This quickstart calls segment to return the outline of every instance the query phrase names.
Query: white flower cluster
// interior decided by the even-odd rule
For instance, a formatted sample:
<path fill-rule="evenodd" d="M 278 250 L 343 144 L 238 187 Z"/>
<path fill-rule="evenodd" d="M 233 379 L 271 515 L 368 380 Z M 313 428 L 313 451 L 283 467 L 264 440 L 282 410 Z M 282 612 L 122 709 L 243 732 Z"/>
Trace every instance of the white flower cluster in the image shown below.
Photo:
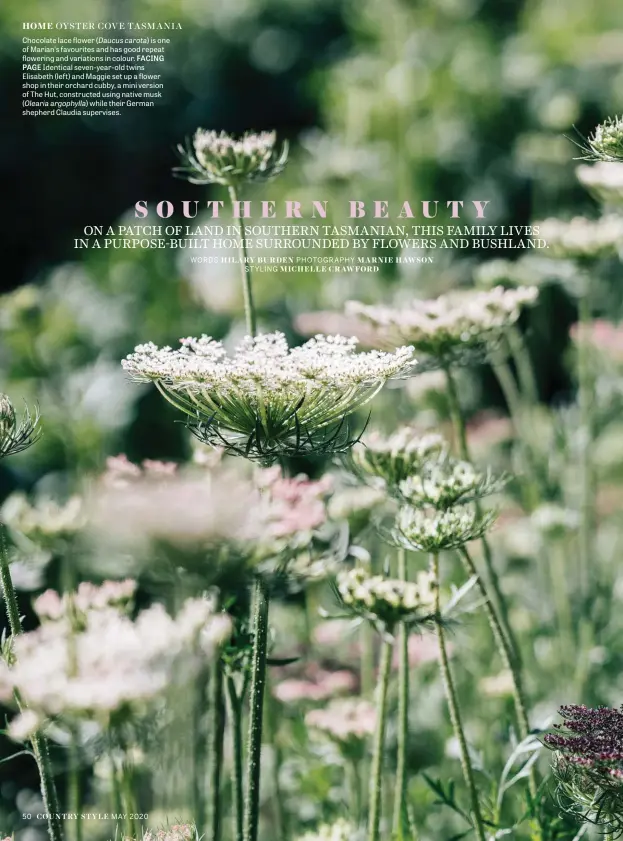
<path fill-rule="evenodd" d="M 623 161 L 623 117 L 616 116 L 613 118 L 609 118 L 597 126 L 593 133 L 588 139 L 587 146 L 588 157 L 598 161 L 611 162 Z"/>
<path fill-rule="evenodd" d="M 490 472 L 482 473 L 476 470 L 470 463 L 449 458 L 426 463 L 421 472 L 410 476 L 400 483 L 399 489 L 401 497 L 413 507 L 430 506 L 439 510 L 446 510 L 455 506 L 468 503 L 500 491 L 505 483 L 505 479 L 492 476 Z"/>
<path fill-rule="evenodd" d="M 403 427 L 387 437 L 378 432 L 372 432 L 351 450 L 351 466 L 358 477 L 371 484 L 380 487 L 397 487 L 402 481 L 421 469 L 425 462 L 432 457 L 439 459 L 448 447 L 443 437 L 435 433 L 424 433 L 412 427 Z"/>
<path fill-rule="evenodd" d="M 324 824 L 314 831 L 305 833 L 304 835 L 299 837 L 298 841 L 356 841 L 360 837 L 354 824 L 342 819 L 340 819 L 332 824 Z"/>
<path fill-rule="evenodd" d="M 293 448 L 292 439 L 299 443 L 317 431 L 339 422 L 373 397 L 388 379 L 410 375 L 414 364 L 412 347 L 402 347 L 391 353 L 376 351 L 355 353 L 356 338 L 318 335 L 301 346 L 290 349 L 283 333 L 276 332 L 245 338 L 232 357 L 228 357 L 222 343 L 207 337 L 182 339 L 182 349 L 158 348 L 151 343 L 139 346 L 123 361 L 123 366 L 133 379 L 141 382 L 154 381 L 171 402 L 199 423 L 204 422 L 206 433 L 225 446 L 239 444 L 247 454 L 254 449 L 279 450 Z"/>
<path fill-rule="evenodd" d="M 55 621 L 76 614 L 83 614 L 91 610 L 100 610 L 110 607 L 114 607 L 121 610 L 130 608 L 136 589 L 136 581 L 129 579 L 121 581 L 105 581 L 98 586 L 90 582 L 81 582 L 75 592 L 70 594 L 65 593 L 61 595 L 56 591 L 49 589 L 36 599 L 33 605 L 34 610 L 41 621 Z"/>
<path fill-rule="evenodd" d="M 41 545 L 49 548 L 61 541 L 71 539 L 85 526 L 85 513 L 82 499 L 78 496 L 72 496 L 64 505 L 50 499 L 41 499 L 31 504 L 23 493 L 17 492 L 8 497 L 2 507 L 1 515 L 5 523 Z"/>
<path fill-rule="evenodd" d="M 34 724 L 33 714 L 42 719 L 52 717 L 60 720 L 87 718 L 106 726 L 115 714 L 144 711 L 151 700 L 163 693 L 179 676 L 179 662 L 193 663 L 213 655 L 230 633 L 230 620 L 225 614 L 217 613 L 209 600 L 199 598 L 186 600 L 175 618 L 170 616 L 159 603 L 141 612 L 135 621 L 113 607 L 86 611 L 79 631 L 67 618 L 43 623 L 38 629 L 14 638 L 13 665 L 0 664 L 0 700 L 10 706 L 17 691 Z M 20 716 L 13 726 L 20 732 Z"/>
<path fill-rule="evenodd" d="M 481 537 L 490 527 L 498 515 L 494 510 L 481 515 L 466 508 L 454 508 L 440 512 L 413 508 L 405 505 L 399 512 L 392 534 L 395 543 L 412 551 L 438 552 L 459 547 L 472 540 Z"/>
<path fill-rule="evenodd" d="M 580 183 L 590 191 L 602 202 L 607 205 L 619 205 L 623 200 L 623 163 L 609 163 L 600 161 L 592 165 L 583 164 L 577 168 L 576 174 Z"/>
<path fill-rule="evenodd" d="M 340 573 L 337 578 L 337 590 L 344 605 L 357 613 L 373 617 L 390 627 L 400 621 L 426 621 L 430 619 L 430 608 L 434 601 L 434 580 L 431 574 L 422 572 L 418 576 L 416 582 L 412 582 L 386 578 L 380 575 L 372 575 L 364 568 L 356 568 Z"/>
<path fill-rule="evenodd" d="M 198 128 L 188 146 L 177 147 L 184 165 L 177 171 L 186 175 L 191 182 L 200 184 L 213 183 L 235 186 L 243 182 L 264 181 L 273 178 L 282 172 L 286 164 L 288 155 L 288 146 L 285 142 L 281 149 L 277 149 L 277 137 L 275 131 L 255 133 L 248 132 L 238 138 L 223 132 Z"/>
<path fill-rule="evenodd" d="M 572 258 L 594 258 L 617 253 L 623 245 L 623 219 L 616 215 L 610 214 L 594 220 L 583 217 L 575 217 L 567 222 L 554 218 L 550 218 L 538 223 L 540 234 L 547 242 L 553 256 Z"/>
<path fill-rule="evenodd" d="M 537 530 L 543 534 L 552 538 L 561 537 L 567 534 L 577 531 L 580 525 L 580 517 L 579 512 L 570 509 L 553 503 L 544 503 L 533 511 L 530 518 L 533 525 Z"/>
<path fill-rule="evenodd" d="M 347 312 L 373 325 L 381 340 L 407 342 L 419 352 L 441 364 L 459 363 L 469 361 L 474 353 L 483 353 L 496 346 L 505 331 L 518 320 L 522 307 L 535 303 L 539 291 L 534 286 L 504 289 L 501 285 L 489 290 L 456 291 L 431 300 L 417 300 L 403 307 L 368 306 L 354 301 L 347 303 Z"/>
<path fill-rule="evenodd" d="M 323 732 L 338 742 L 347 742 L 353 740 L 363 740 L 375 732 L 377 718 L 375 706 L 367 700 L 356 698 L 346 698 L 333 700 L 325 708 L 310 710 L 304 719 L 307 726 Z"/>

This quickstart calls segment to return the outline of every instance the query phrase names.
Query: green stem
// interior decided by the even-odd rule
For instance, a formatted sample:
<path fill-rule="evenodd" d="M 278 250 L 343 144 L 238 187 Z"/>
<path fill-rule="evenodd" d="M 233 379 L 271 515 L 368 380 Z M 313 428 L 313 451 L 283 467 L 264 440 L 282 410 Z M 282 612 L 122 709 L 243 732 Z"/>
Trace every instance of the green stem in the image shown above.
<path fill-rule="evenodd" d="M 233 675 L 227 675 L 226 682 L 229 714 L 232 742 L 232 780 L 234 827 L 234 841 L 243 841 L 243 816 L 244 808 L 243 775 L 242 712 L 242 699 L 238 696 Z"/>
<path fill-rule="evenodd" d="M 375 683 L 374 677 L 375 659 L 373 631 L 367 623 L 362 623 L 359 630 L 360 642 L 360 671 L 361 691 L 362 697 L 368 697 L 372 694 Z"/>
<path fill-rule="evenodd" d="M 39 770 L 41 794 L 47 815 L 48 831 L 51 841 L 63 841 L 63 830 L 60 816 L 61 812 L 55 785 L 53 771 L 49 751 L 48 742 L 42 733 L 34 733 L 30 740 L 35 760 Z M 16 594 L 11 577 L 5 528 L 4 524 L 0 522 L 0 585 L 5 604 L 10 629 L 13 636 L 20 636 L 23 631 Z M 24 709 L 22 704 L 19 709 Z"/>
<path fill-rule="evenodd" d="M 593 534 L 594 516 L 593 503 L 595 492 L 592 470 L 592 455 L 591 450 L 593 434 L 592 412 L 593 388 L 590 366 L 590 348 L 589 335 L 591 316 L 591 311 L 588 294 L 580 296 L 579 310 L 580 334 L 578 344 L 578 399 L 580 415 L 580 449 L 581 505 L 581 515 L 579 540 L 580 556 L 579 584 L 581 593 L 585 599 L 590 595 L 590 574 L 593 555 Z"/>
<path fill-rule="evenodd" d="M 246 772 L 247 784 L 247 796 L 244 819 L 244 841 L 257 841 L 259 826 L 262 735 L 268 637 L 269 596 L 266 585 L 259 576 L 255 583 L 254 593 L 253 620 L 254 634 L 250 699 L 247 768 Z"/>
<path fill-rule="evenodd" d="M 392 828 L 395 835 L 406 837 L 409 830 L 409 822 L 407 802 L 407 753 L 409 738 L 409 658 L 408 646 L 409 638 L 408 629 L 405 623 L 401 623 L 398 636 L 399 668 L 397 755 L 396 782 Z M 407 581 L 407 573 L 406 550 L 401 548 L 398 555 L 398 578 Z"/>
<path fill-rule="evenodd" d="M 287 820 L 284 807 L 284 799 L 281 789 L 280 776 L 282 761 L 282 753 L 277 734 L 278 728 L 277 724 L 278 714 L 274 700 L 269 694 L 268 698 L 267 731 L 268 741 L 272 749 L 273 757 L 272 767 L 273 797 L 276 841 L 284 841 L 287 835 Z"/>
<path fill-rule="evenodd" d="M 208 693 L 210 670 L 209 666 L 203 666 L 198 674 L 197 685 L 194 702 L 193 772 L 193 815 L 200 835 L 204 835 L 206 831 L 207 811 L 206 780 L 207 771 L 206 758 L 209 753 L 206 708 Z"/>
<path fill-rule="evenodd" d="M 508 328 L 507 335 L 508 344 L 519 378 L 522 391 L 531 405 L 535 405 L 539 403 L 539 391 L 538 386 L 529 352 L 524 339 L 520 331 L 516 325 L 512 325 Z"/>
<path fill-rule="evenodd" d="M 393 641 L 389 639 L 384 639 L 382 647 L 377 690 L 376 707 L 377 719 L 373 750 L 369 797 L 369 812 L 367 841 L 380 841 L 380 831 L 383 771 L 384 748 L 387 717 L 387 697 L 393 649 Z"/>
<path fill-rule="evenodd" d="M 247 331 L 250 336 L 255 336 L 257 332 L 257 322 L 253 295 L 251 270 L 248 261 L 248 257 L 246 245 L 246 229 L 243 218 L 241 216 L 238 221 L 240 234 L 239 256 L 241 268 L 241 275 L 243 290 L 245 316 Z M 238 200 L 237 188 L 233 185 L 229 187 L 230 199 L 233 207 Z"/>
<path fill-rule="evenodd" d="M 346 773 L 348 780 L 351 805 L 354 823 L 358 826 L 361 820 L 362 810 L 362 803 L 361 780 L 358 763 L 356 759 L 347 760 L 346 769 Z"/>
<path fill-rule="evenodd" d="M 485 566 L 501 627 L 512 651 L 514 661 L 519 665 L 521 661 L 519 648 L 513 631 L 508 620 L 508 607 L 502 591 L 500 581 L 494 564 L 492 551 L 487 537 L 483 534 L 481 541 Z M 462 459 L 469 462 L 471 461 L 468 445 L 465 419 L 462 411 L 454 378 L 450 368 L 446 366 L 445 371 L 450 409 L 456 436 L 459 443 L 459 452 Z M 480 514 L 480 506 L 478 501 L 475 501 L 476 514 Z"/>
<path fill-rule="evenodd" d="M 519 732 L 522 741 L 529 737 L 530 727 L 520 669 L 515 661 L 508 641 L 504 634 L 497 614 L 488 593 L 486 586 L 479 575 L 474 563 L 466 547 L 462 546 L 458 551 L 462 559 L 468 576 L 476 578 L 476 582 L 484 602 L 484 609 L 497 647 L 504 667 L 511 674 L 513 687 L 513 698 Z M 529 788 L 532 798 L 536 799 L 538 792 L 538 785 L 535 768 L 531 766 L 529 774 Z"/>
<path fill-rule="evenodd" d="M 440 667 L 450 715 L 452 726 L 459 745 L 462 770 L 470 799 L 474 830 L 479 841 L 486 841 L 486 834 L 481 812 L 478 793 L 473 769 L 460 714 L 458 699 L 450 668 L 445 638 L 445 633 L 442 622 L 439 620 L 437 628 L 440 658 Z M 434 606 L 435 614 L 441 619 L 440 575 L 438 554 L 433 554 L 432 561 L 432 568 L 435 584 L 435 602 Z"/>
<path fill-rule="evenodd" d="M 221 780 L 223 763 L 225 722 L 223 688 L 223 666 L 219 657 L 214 664 L 211 677 L 211 694 L 210 767 L 209 771 L 211 804 L 210 821 L 210 841 L 220 841 L 222 832 L 221 807 Z"/>
<path fill-rule="evenodd" d="M 75 815 L 73 823 L 73 835 L 74 841 L 82 841 L 81 798 L 80 755 L 80 750 L 79 735 L 76 728 L 71 731 L 71 739 L 69 747 L 69 811 Z"/>

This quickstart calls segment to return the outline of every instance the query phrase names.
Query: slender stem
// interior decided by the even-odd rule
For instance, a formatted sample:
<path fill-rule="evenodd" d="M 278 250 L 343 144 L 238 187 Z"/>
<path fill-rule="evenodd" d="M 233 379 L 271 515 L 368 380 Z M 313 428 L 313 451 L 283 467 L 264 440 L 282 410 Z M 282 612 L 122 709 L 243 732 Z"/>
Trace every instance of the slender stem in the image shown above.
<path fill-rule="evenodd" d="M 387 696 L 393 648 L 393 642 L 389 639 L 384 639 L 382 647 L 380 667 L 377 689 L 376 708 L 377 719 L 373 751 L 369 798 L 370 805 L 369 812 L 367 841 L 380 841 L 380 830 L 384 749 L 387 713 Z"/>
<path fill-rule="evenodd" d="M 400 836 L 401 831 L 405 838 L 407 834 L 409 821 L 407 803 L 407 753 L 409 738 L 409 658 L 408 646 L 409 638 L 408 629 L 405 623 L 400 624 L 398 636 L 399 668 L 397 755 L 396 781 L 392 829 L 394 834 Z M 407 573 L 406 550 L 401 548 L 398 555 L 398 578 L 407 581 Z"/>
<path fill-rule="evenodd" d="M 439 620 L 437 628 L 439 647 L 441 672 L 449 710 L 452 726 L 459 745 L 461 763 L 464 777 L 471 803 L 471 809 L 475 832 L 479 841 L 486 841 L 486 834 L 481 812 L 478 793 L 473 769 L 460 714 L 458 699 L 450 668 L 445 638 L 445 633 L 442 622 Z M 437 616 L 441 618 L 439 555 L 433 553 L 432 562 L 432 567 L 435 584 L 435 600 L 434 609 Z"/>
<path fill-rule="evenodd" d="M 580 335 L 578 343 L 578 399 L 580 415 L 580 439 L 581 515 L 579 540 L 580 558 L 579 581 L 581 594 L 586 599 L 589 595 L 591 565 L 593 558 L 593 536 L 594 516 L 593 503 L 595 492 L 592 465 L 592 449 L 593 428 L 592 415 L 593 387 L 590 366 L 590 351 L 589 334 L 591 315 L 590 301 L 586 293 L 580 297 L 579 306 Z"/>
<path fill-rule="evenodd" d="M 73 827 L 73 835 L 74 841 L 82 841 L 82 829 L 81 810 L 82 790 L 80 772 L 80 750 L 79 735 L 76 728 L 71 731 L 71 739 L 69 747 L 69 812 L 74 814 Z"/>
<path fill-rule="evenodd" d="M 358 763 L 358 759 L 351 759 L 347 761 L 346 772 L 349 784 L 349 789 L 352 813 L 355 826 L 360 824 L 362 812 L 362 801 L 361 780 Z"/>
<path fill-rule="evenodd" d="M 362 623 L 359 630 L 360 642 L 360 671 L 361 693 L 363 697 L 369 697 L 372 693 L 375 683 L 374 679 L 375 657 L 373 631 L 367 623 Z"/>
<path fill-rule="evenodd" d="M 276 841 L 284 841 L 287 835 L 287 820 L 284 807 L 284 799 L 281 789 L 280 776 L 282 761 L 282 754 L 277 735 L 277 724 L 278 710 L 276 710 L 274 700 L 269 694 L 268 698 L 267 723 L 267 739 L 272 749 L 273 759 L 272 766 L 273 799 Z"/>
<path fill-rule="evenodd" d="M 243 290 L 245 315 L 247 331 L 250 336 L 255 336 L 257 332 L 257 325 L 255 309 L 252 286 L 251 268 L 248 259 L 246 243 L 246 229 L 242 215 L 238 220 L 240 235 L 239 256 L 241 268 L 241 275 Z M 237 188 L 233 185 L 229 187 L 229 193 L 232 206 L 238 201 L 238 197 Z"/>
<path fill-rule="evenodd" d="M 247 768 L 246 772 L 247 782 L 247 796 L 244 819 L 244 841 L 257 841 L 259 826 L 262 734 L 268 636 L 269 595 L 264 581 L 259 577 L 255 581 L 254 596 L 254 634 L 250 699 Z"/>
<path fill-rule="evenodd" d="M 207 811 L 206 780 L 207 771 L 206 758 L 209 753 L 207 725 L 206 706 L 210 672 L 209 666 L 204 666 L 198 674 L 197 685 L 194 701 L 194 727 L 193 750 L 193 811 L 195 823 L 201 836 L 206 832 Z"/>
<path fill-rule="evenodd" d="M 41 794 L 48 818 L 48 831 L 51 841 L 63 841 L 63 830 L 60 816 L 61 812 L 55 785 L 53 772 L 47 740 L 42 733 L 34 733 L 30 739 L 35 760 L 39 770 Z M 23 631 L 16 594 L 11 577 L 5 528 L 4 524 L 0 522 L 0 585 L 5 604 L 10 629 L 13 636 L 19 636 Z"/>
<path fill-rule="evenodd" d="M 500 581 L 493 560 L 493 555 L 487 537 L 483 534 L 481 541 L 485 565 L 491 588 L 492 594 L 502 629 L 512 651 L 514 660 L 518 665 L 521 661 L 520 651 L 513 631 L 508 620 L 508 607 L 502 591 Z M 462 459 L 466 461 L 471 461 L 467 440 L 466 423 L 461 407 L 454 377 L 450 368 L 446 366 L 445 371 L 449 401 L 455 432 L 459 445 L 459 452 Z M 480 513 L 480 506 L 477 500 L 475 506 L 477 513 Z"/>
<path fill-rule="evenodd" d="M 223 762 L 225 721 L 223 687 L 223 666 L 219 657 L 214 664 L 211 677 L 211 695 L 210 768 L 209 772 L 211 805 L 210 820 L 210 841 L 220 841 L 222 833 L 221 804 L 221 781 Z"/>
<path fill-rule="evenodd" d="M 476 578 L 477 585 L 483 598 L 485 612 L 504 667 L 511 674 L 513 687 L 513 698 L 518 726 L 521 739 L 524 740 L 529 736 L 530 728 L 526 702 L 522 682 L 521 672 L 512 655 L 512 651 L 507 639 L 504 634 L 497 614 L 490 599 L 486 586 L 479 575 L 475 565 L 466 547 L 464 546 L 458 549 L 468 575 Z M 538 794 L 538 783 L 534 766 L 531 766 L 529 776 L 529 789 L 534 800 Z"/>
<path fill-rule="evenodd" d="M 508 345 L 512 355 L 518 374 L 522 390 L 530 404 L 535 405 L 539 403 L 539 390 L 534 370 L 528 349 L 524 338 L 516 325 L 512 325 L 508 328 L 507 335 Z"/>
<path fill-rule="evenodd" d="M 243 816 L 244 808 L 243 775 L 242 712 L 241 697 L 238 696 L 233 675 L 227 675 L 226 682 L 230 725 L 232 741 L 232 782 L 234 826 L 234 841 L 243 841 Z"/>

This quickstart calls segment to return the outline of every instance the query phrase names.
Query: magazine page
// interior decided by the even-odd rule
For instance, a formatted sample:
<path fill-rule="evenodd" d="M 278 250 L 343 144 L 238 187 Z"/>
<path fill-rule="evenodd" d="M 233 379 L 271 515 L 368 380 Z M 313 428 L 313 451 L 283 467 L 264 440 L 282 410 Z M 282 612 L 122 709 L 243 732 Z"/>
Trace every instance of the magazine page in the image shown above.
<path fill-rule="evenodd" d="M 612 841 L 623 834 L 622 594 L 623 358 L 621 263 L 623 252 L 623 9 L 617 0 L 85 0 L 5 0 L 0 6 L 2 254 L 0 297 L 0 838 L 28 841 Z"/>

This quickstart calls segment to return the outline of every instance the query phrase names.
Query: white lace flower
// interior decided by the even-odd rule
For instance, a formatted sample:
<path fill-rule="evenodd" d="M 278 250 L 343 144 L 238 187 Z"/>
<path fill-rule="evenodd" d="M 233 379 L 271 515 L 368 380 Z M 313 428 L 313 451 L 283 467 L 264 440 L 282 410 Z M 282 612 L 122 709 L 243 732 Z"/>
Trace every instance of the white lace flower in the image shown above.
<path fill-rule="evenodd" d="M 82 615 L 91 610 L 100 610 L 110 607 L 114 607 L 120 610 L 129 610 L 137 587 L 136 581 L 129 579 L 121 581 L 105 581 L 99 586 L 89 582 L 81 582 L 75 592 L 60 594 L 54 590 L 49 589 L 36 599 L 33 605 L 33 609 L 41 621 L 55 621 L 76 614 Z"/>
<path fill-rule="evenodd" d="M 489 290 L 458 291 L 430 300 L 417 300 L 404 307 L 369 306 L 353 301 L 347 303 L 347 312 L 374 326 L 381 342 L 407 342 L 428 358 L 428 365 L 466 364 L 474 358 L 487 353 L 498 345 L 505 331 L 518 320 L 523 307 L 534 303 L 538 295 L 538 289 L 532 286 L 507 289 L 499 286 Z"/>
<path fill-rule="evenodd" d="M 577 168 L 576 174 L 580 183 L 596 196 L 600 201 L 607 205 L 620 205 L 623 200 L 623 163 L 610 163 L 601 161 L 591 165 L 583 164 Z"/>
<path fill-rule="evenodd" d="M 473 501 L 498 492 L 503 488 L 506 480 L 502 477 L 494 477 L 490 472 L 482 473 L 476 470 L 470 463 L 449 458 L 426 463 L 420 472 L 410 476 L 399 484 L 400 496 L 413 507 L 430 506 L 439 510 L 444 510 Z"/>
<path fill-rule="evenodd" d="M 480 514 L 468 509 L 455 508 L 439 512 L 431 512 L 406 506 L 400 510 L 391 535 L 396 544 L 412 551 L 438 552 L 460 546 L 483 535 L 491 526 L 496 518 L 498 512 L 490 511 L 484 514 Z"/>
<path fill-rule="evenodd" d="M 616 116 L 613 118 L 609 118 L 597 126 L 593 133 L 588 139 L 585 150 L 589 159 L 607 162 L 623 161 L 623 117 Z"/>
<path fill-rule="evenodd" d="M 61 541 L 70 540 L 85 526 L 85 517 L 83 501 L 79 496 L 71 496 L 64 505 L 48 498 L 40 498 L 31 505 L 24 493 L 18 492 L 9 496 L 2 507 L 2 515 L 4 522 L 42 546 L 49 548 Z"/>
<path fill-rule="evenodd" d="M 413 347 L 402 347 L 392 353 L 377 351 L 355 353 L 357 339 L 318 335 L 301 346 L 290 349 L 283 333 L 276 332 L 245 338 L 233 356 L 228 357 L 222 343 L 207 337 L 182 339 L 182 349 L 158 348 L 152 344 L 141 345 L 123 361 L 123 366 L 136 382 L 154 382 L 167 399 L 191 418 L 196 435 L 208 443 L 223 446 L 236 453 L 270 462 L 281 455 L 342 451 L 352 444 L 345 423 L 346 418 L 374 397 L 388 379 L 409 375 L 413 367 Z"/>
<path fill-rule="evenodd" d="M 288 156 L 288 145 L 286 141 L 278 150 L 276 131 L 256 133 L 248 132 L 238 138 L 223 132 L 219 132 L 199 128 L 186 146 L 181 145 L 177 147 L 184 165 L 175 171 L 187 178 L 191 183 L 200 184 L 214 183 L 229 186 L 236 186 L 244 182 L 266 181 L 280 174 L 285 167 Z"/>
<path fill-rule="evenodd" d="M 198 832 L 194 824 L 175 824 L 163 829 L 155 830 L 148 829 L 144 834 L 142 841 L 200 841 Z"/>
<path fill-rule="evenodd" d="M 421 469 L 424 463 L 432 457 L 436 459 L 441 457 L 448 447 L 442 436 L 435 433 L 424 433 L 412 427 L 402 427 L 387 437 L 379 432 L 372 432 L 366 435 L 363 440 L 352 448 L 348 465 L 358 478 L 376 487 L 395 489 L 402 481 Z"/>
<path fill-rule="evenodd" d="M 213 603 L 206 599 L 190 599 L 184 603 L 176 617 L 170 616 L 161 605 L 157 604 L 141 612 L 135 621 L 113 607 L 86 611 L 80 628 L 66 618 L 43 623 L 38 629 L 14 638 L 14 664 L 0 664 L 0 699 L 11 705 L 16 690 L 27 708 L 42 717 L 53 717 L 60 723 L 66 720 L 90 719 L 107 726 L 112 717 L 131 712 L 144 712 L 152 700 L 163 693 L 180 675 L 180 663 L 187 667 L 214 655 L 230 632 L 231 620 L 224 614 L 215 612 Z"/>
<path fill-rule="evenodd" d="M 427 622 L 431 621 L 431 609 L 434 598 L 434 578 L 428 573 L 420 573 L 416 582 L 411 582 L 387 578 L 380 575 L 372 575 L 364 568 L 355 568 L 337 575 L 337 591 L 344 606 L 361 615 L 378 620 L 390 628 L 400 621 L 406 621 L 410 623 Z"/>
<path fill-rule="evenodd" d="M 545 239 L 553 256 L 564 257 L 576 259 L 586 257 L 594 258 L 617 253 L 623 245 L 623 218 L 610 214 L 595 220 L 582 217 L 575 217 L 569 221 L 552 218 L 536 223 L 539 227 L 541 237 Z"/>

